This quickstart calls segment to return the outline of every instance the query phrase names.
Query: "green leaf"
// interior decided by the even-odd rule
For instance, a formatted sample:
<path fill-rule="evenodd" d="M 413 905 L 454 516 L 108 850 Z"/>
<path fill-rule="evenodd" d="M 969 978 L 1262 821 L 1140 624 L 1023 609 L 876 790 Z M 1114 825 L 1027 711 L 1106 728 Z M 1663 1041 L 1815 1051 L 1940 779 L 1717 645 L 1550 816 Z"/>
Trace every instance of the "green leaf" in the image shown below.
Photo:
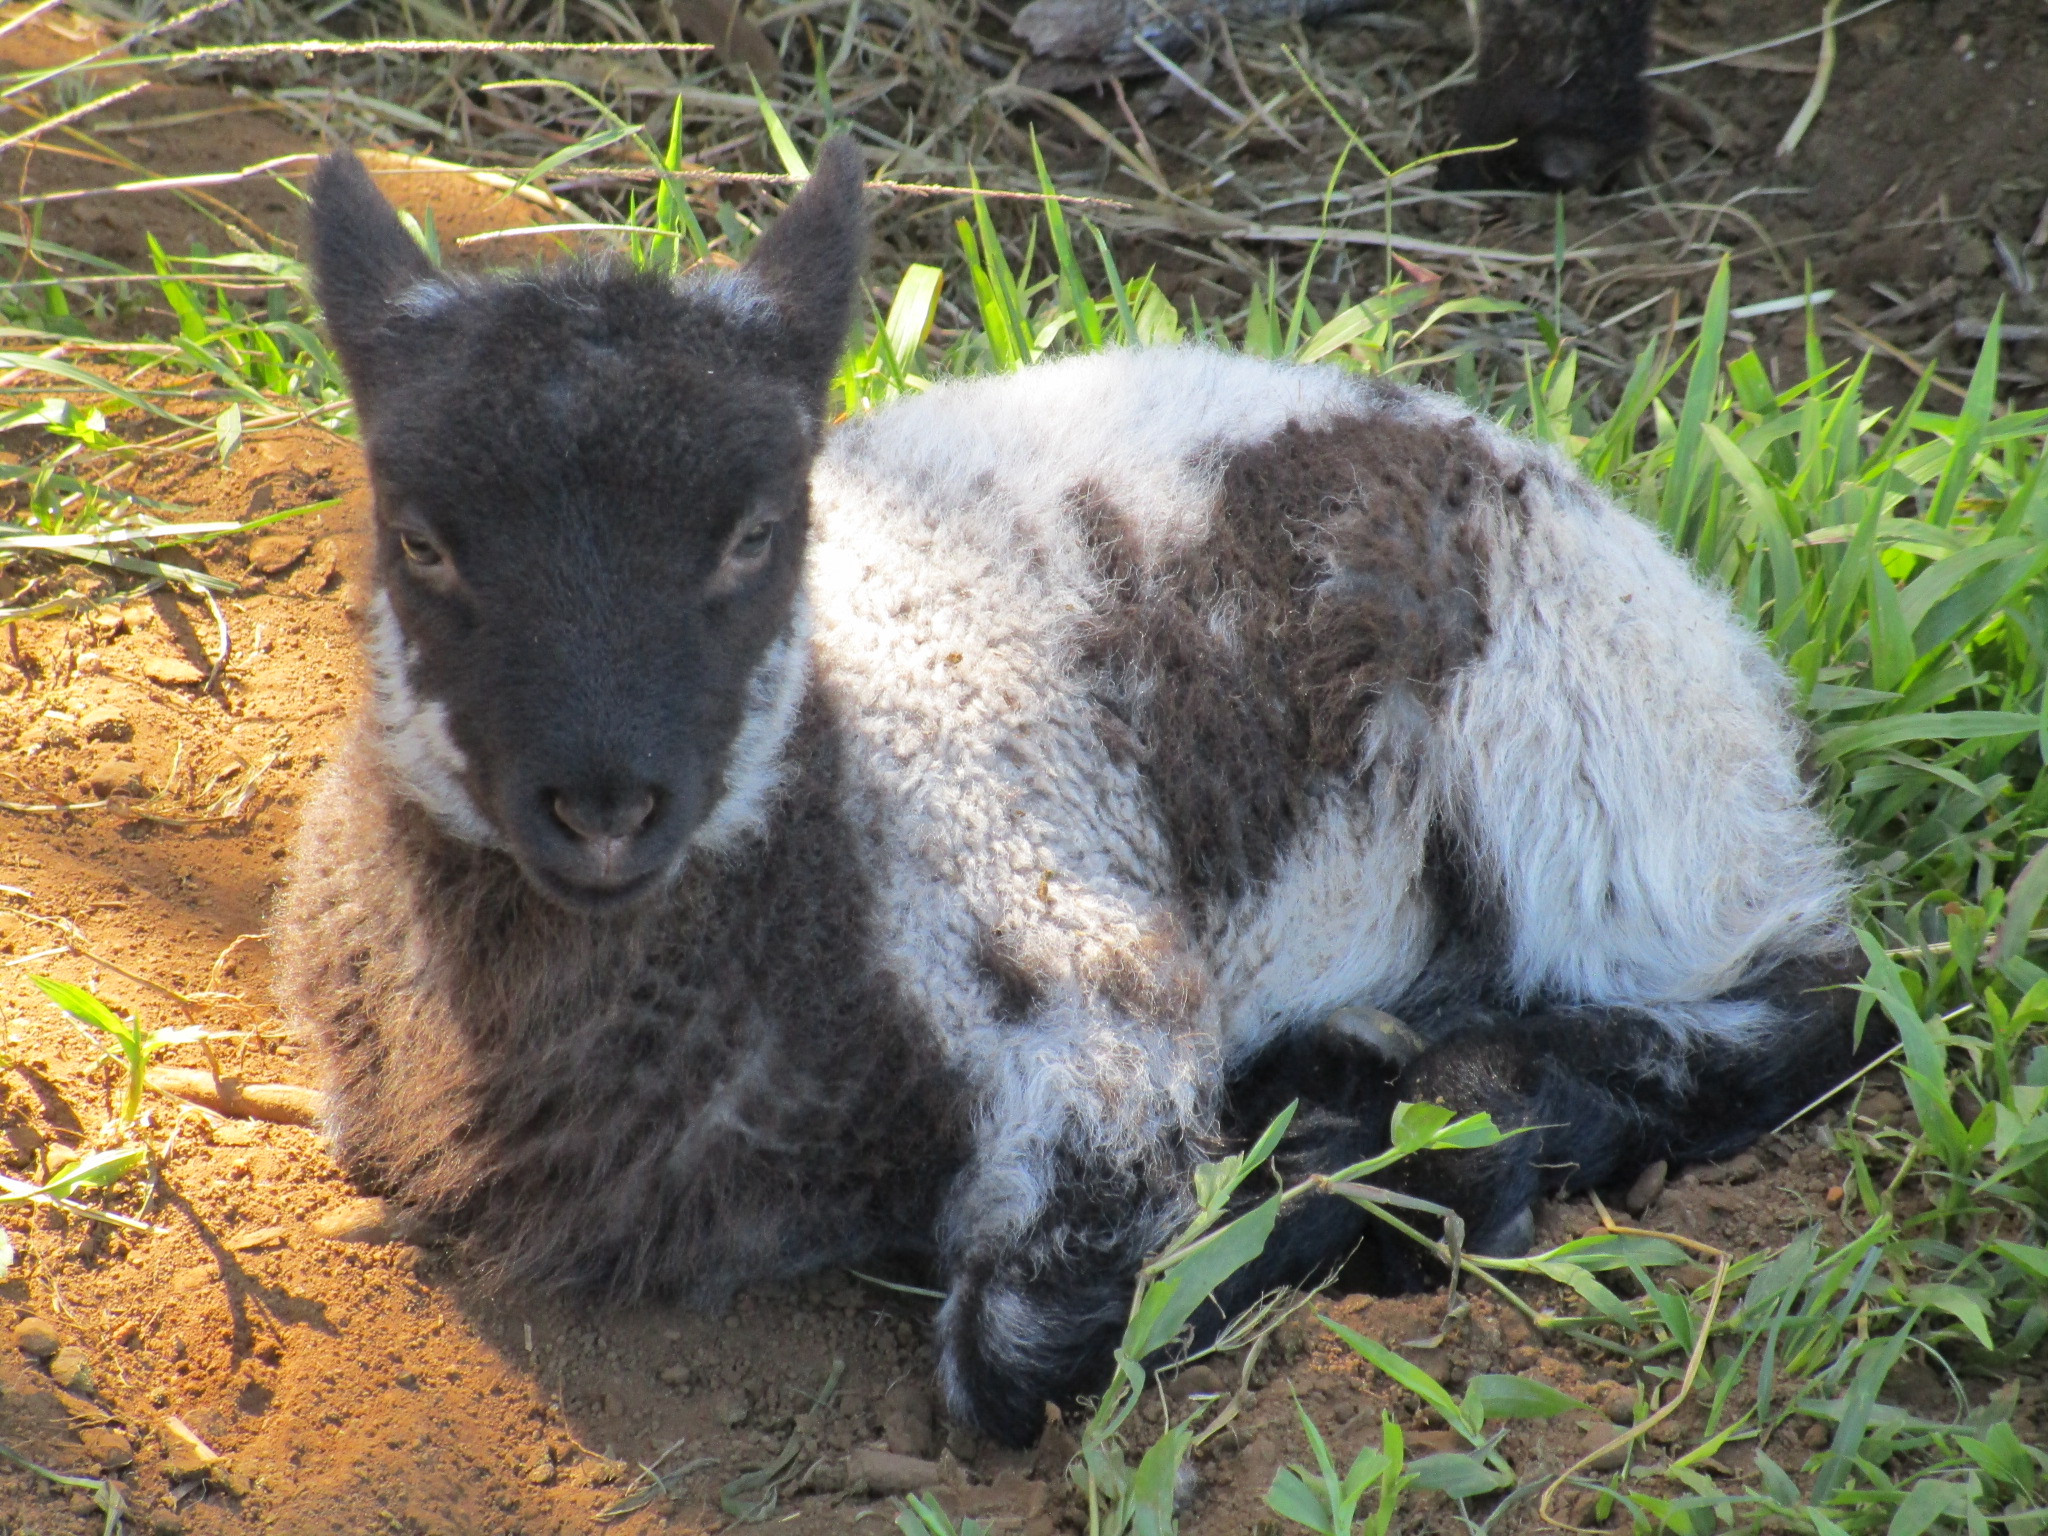
<path fill-rule="evenodd" d="M 1606 1320 L 1627 1331 L 1632 1331 L 1638 1326 L 1635 1311 L 1613 1291 L 1595 1278 L 1593 1274 L 1576 1264 L 1553 1261 L 1540 1257 L 1527 1261 L 1530 1269 L 1555 1282 L 1567 1286 L 1578 1294 Z"/>
<path fill-rule="evenodd" d="M 2004 1256 L 2027 1273 L 2037 1282 L 2048 1285 L 2048 1248 L 2008 1241 L 1993 1241 L 1988 1247 Z"/>
<path fill-rule="evenodd" d="M 1939 1519 L 1955 1511 L 1968 1497 L 1967 1491 L 1960 1485 L 1925 1477 L 1913 1485 L 1895 1510 L 1886 1536 L 1920 1536 Z"/>
<path fill-rule="evenodd" d="M 1320 1484 L 1309 1481 L 1299 1468 L 1285 1465 L 1277 1471 L 1265 1495 L 1267 1506 L 1286 1519 L 1325 1536 L 1337 1536 L 1335 1522 Z"/>
<path fill-rule="evenodd" d="M 1539 1257 L 1546 1260 L 1568 1262 L 1588 1270 L 1598 1271 L 1639 1266 L 1646 1268 L 1670 1267 L 1686 1262 L 1686 1254 L 1677 1245 L 1664 1238 L 1621 1233 L 1597 1233 L 1562 1244 Z"/>
<path fill-rule="evenodd" d="M 1907 1334 L 1895 1334 L 1866 1345 L 1844 1402 L 1834 1438 L 1815 1475 L 1812 1493 L 1813 1503 L 1827 1503 L 1843 1486 L 1853 1471 L 1882 1385 L 1910 1341 Z"/>
<path fill-rule="evenodd" d="M 1450 1425 L 1475 1445 L 1481 1440 L 1480 1425 L 1469 1418 L 1464 1408 L 1447 1390 L 1418 1367 L 1385 1345 L 1319 1313 L 1319 1320 L 1359 1355 L 1440 1413 Z"/>
<path fill-rule="evenodd" d="M 1132 1529 L 1136 1536 L 1174 1536 L 1176 1529 L 1174 1502 L 1179 1470 L 1193 1438 L 1185 1427 L 1177 1427 L 1168 1431 L 1147 1450 L 1140 1462 L 1131 1484 L 1133 1511 Z"/>
<path fill-rule="evenodd" d="M 926 264 L 914 263 L 905 269 L 892 300 L 883 332 L 894 360 L 900 368 L 907 369 L 917 357 L 929 334 L 935 319 L 943 281 L 941 269 Z"/>
<path fill-rule="evenodd" d="M 786 174 L 800 181 L 808 180 L 810 172 L 780 116 L 763 91 L 758 81 L 749 77 L 758 110 L 773 146 Z"/>
<path fill-rule="evenodd" d="M 1499 1418 L 1548 1418 L 1587 1406 L 1578 1400 L 1540 1381 L 1516 1375 L 1486 1374 L 1472 1377 L 1468 1383 L 1465 1401 L 1467 1415 L 1475 1421 Z"/>
<path fill-rule="evenodd" d="M 1989 1328 L 1989 1315 L 1983 1299 L 1977 1294 L 1957 1284 L 1918 1284 L 1909 1288 L 1907 1294 L 1911 1302 L 1946 1312 L 1960 1321 L 1987 1351 L 1994 1347 Z"/>
<path fill-rule="evenodd" d="M 1757 1451 L 1754 1460 L 1765 1494 L 1776 1503 L 1788 1507 L 1798 1507 L 1804 1500 L 1796 1484 L 1780 1465 L 1762 1451 Z"/>
<path fill-rule="evenodd" d="M 1993 1424 L 1981 1439 L 1958 1435 L 1956 1443 L 1979 1467 L 1995 1479 L 2018 1488 L 2022 1493 L 2031 1494 L 2039 1478 L 2038 1451 L 2031 1451 L 2018 1437 L 2009 1423 L 2002 1421 Z"/>
<path fill-rule="evenodd" d="M 1208 1237 L 1149 1286 L 1126 1331 L 1123 1348 L 1133 1360 L 1142 1360 L 1172 1341 L 1224 1280 L 1262 1253 L 1277 1218 L 1281 1199 L 1276 1194 Z"/>
<path fill-rule="evenodd" d="M 765 1521 L 778 1505 L 781 1483 L 792 1470 L 802 1444 L 802 1435 L 792 1434 L 774 1461 L 730 1480 L 721 1490 L 720 1503 L 725 1512 L 744 1524 Z"/>
<path fill-rule="evenodd" d="M 32 973 L 28 979 L 63 1011 L 80 1022 L 104 1032 L 124 1044 L 132 1040 L 136 1032 L 133 1026 L 123 1020 L 91 993 L 74 984 Z"/>
<path fill-rule="evenodd" d="M 1470 1498 L 1499 1490 L 1514 1483 L 1513 1475 L 1490 1467 L 1478 1457 L 1465 1453 L 1440 1453 L 1410 1464 L 1409 1471 L 1416 1484 L 1458 1499 Z"/>
<path fill-rule="evenodd" d="M 85 1187 L 105 1187 L 119 1180 L 147 1158 L 147 1147 L 129 1146 L 85 1156 L 70 1164 L 44 1185 L 32 1187 L 9 1181 L 14 1187 L 0 1197 L 0 1203 L 65 1199 Z"/>
<path fill-rule="evenodd" d="M 1834 728 L 1821 734 L 1816 749 L 1821 760 L 1835 762 L 1847 757 L 1905 743 L 1968 740 L 2009 735 L 2020 737 L 2036 735 L 2041 722 L 2034 713 L 1959 710 L 1888 717 Z"/>

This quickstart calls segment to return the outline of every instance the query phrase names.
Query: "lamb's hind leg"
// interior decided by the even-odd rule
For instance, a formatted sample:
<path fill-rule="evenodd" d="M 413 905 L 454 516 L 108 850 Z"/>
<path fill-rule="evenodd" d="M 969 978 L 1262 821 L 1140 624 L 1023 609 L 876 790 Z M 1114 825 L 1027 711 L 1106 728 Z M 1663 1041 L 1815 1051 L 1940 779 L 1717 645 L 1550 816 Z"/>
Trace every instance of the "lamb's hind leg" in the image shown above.
<path fill-rule="evenodd" d="M 1613 1007 L 1561 1008 L 1526 1017 L 1476 1016 L 1444 1033 L 1403 1071 L 1400 1098 L 1441 1103 L 1461 1113 L 1488 1111 L 1502 1128 L 1522 1131 L 1487 1150 L 1424 1154 L 1393 1170 L 1396 1186 L 1455 1209 L 1465 1221 L 1467 1246 L 1476 1252 L 1507 1256 L 1525 1250 L 1534 1237 L 1534 1204 L 1541 1196 L 1624 1183 L 1654 1160 L 1699 1161 L 1730 1156 L 1827 1091 L 1875 1049 L 1874 1040 L 1854 1041 L 1855 992 L 1846 986 L 1862 973 L 1861 956 L 1839 955 L 1788 961 L 1759 982 L 1690 1011 L 1690 1017 Z"/>

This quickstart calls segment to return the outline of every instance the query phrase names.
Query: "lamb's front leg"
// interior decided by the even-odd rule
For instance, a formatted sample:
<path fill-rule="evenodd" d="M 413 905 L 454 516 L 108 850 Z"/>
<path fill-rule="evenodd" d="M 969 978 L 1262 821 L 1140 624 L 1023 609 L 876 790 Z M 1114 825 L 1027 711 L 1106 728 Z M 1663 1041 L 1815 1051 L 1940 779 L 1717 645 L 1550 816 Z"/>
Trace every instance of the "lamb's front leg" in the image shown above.
<path fill-rule="evenodd" d="M 1048 999 L 1011 1025 L 985 1077 L 974 1161 L 950 1200 L 945 1235 L 950 1292 L 939 1319 L 941 1379 L 952 1414 L 1006 1445 L 1029 1444 L 1043 1426 L 1045 1404 L 1101 1389 L 1128 1311 L 1137 1270 L 1192 1214 L 1191 1169 L 1202 1153 L 1215 1106 L 1214 1036 L 1198 1017 L 1162 1018 L 1154 1007 L 1134 1012 L 1077 986 Z"/>

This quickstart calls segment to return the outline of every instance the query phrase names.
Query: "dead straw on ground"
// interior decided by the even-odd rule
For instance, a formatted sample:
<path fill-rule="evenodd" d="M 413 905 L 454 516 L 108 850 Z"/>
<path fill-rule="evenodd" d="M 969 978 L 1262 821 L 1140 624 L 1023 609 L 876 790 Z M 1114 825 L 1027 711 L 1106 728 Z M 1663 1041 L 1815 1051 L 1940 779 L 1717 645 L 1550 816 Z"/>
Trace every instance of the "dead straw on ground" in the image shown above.
<path fill-rule="evenodd" d="M 163 16 L 146 0 L 92 0 L 89 9 L 130 40 L 61 69 L 34 72 L 35 104 L 5 131 L 123 168 L 93 118 L 133 81 L 139 57 L 148 80 L 219 83 L 253 95 L 315 139 L 408 150 L 534 180 L 596 224 L 628 223 L 646 193 L 649 159 L 622 127 L 654 141 L 679 101 L 695 197 L 750 218 L 785 169 L 763 120 L 764 98 L 803 144 L 844 128 L 862 141 L 889 196 L 877 200 L 878 281 L 907 261 L 949 254 L 970 186 L 1018 197 L 996 222 L 1020 256 L 1034 220 L 1036 154 L 1113 243 L 1126 270 L 1154 269 L 1171 296 L 1228 330 L 1261 290 L 1307 291 L 1323 309 L 1392 280 L 1399 256 L 1443 276 L 1447 291 L 1521 300 L 1530 314 L 1444 326 L 1441 345 L 1478 353 L 1517 373 L 1547 328 L 1576 340 L 1590 371 L 1621 375 L 1624 360 L 1698 301 L 1723 258 L 1736 261 L 1739 294 L 1763 298 L 1801 294 L 1814 234 L 1787 242 L 1755 213 L 1797 181 L 1797 158 L 1782 167 L 1786 187 L 1742 185 L 1733 155 L 1749 138 L 1689 89 L 1703 67 L 1815 74 L 1840 24 L 1891 2 L 1878 0 L 1789 35 L 1716 48 L 1660 35 L 1662 125 L 1640 186 L 1607 195 L 1473 197 L 1437 191 L 1428 157 L 1449 142 L 1448 102 L 1470 75 L 1470 21 L 1460 0 L 1422 0 L 1397 14 L 1363 12 L 1320 26 L 1219 27 L 1207 54 L 1164 64 L 1159 77 L 1064 95 L 1035 84 L 998 0 L 790 0 L 735 15 L 724 0 L 369 0 L 341 9 L 256 0 Z M 1840 337 L 1918 371 L 1932 366 L 1922 323 L 1892 338 L 1844 328 Z M 258 236 L 216 197 L 210 206 L 244 244 Z M 726 18 L 717 49 L 702 47 L 709 18 Z M 1824 71 L 1807 100 L 1824 111 Z M 22 106 L 24 76 L 2 87 Z"/>

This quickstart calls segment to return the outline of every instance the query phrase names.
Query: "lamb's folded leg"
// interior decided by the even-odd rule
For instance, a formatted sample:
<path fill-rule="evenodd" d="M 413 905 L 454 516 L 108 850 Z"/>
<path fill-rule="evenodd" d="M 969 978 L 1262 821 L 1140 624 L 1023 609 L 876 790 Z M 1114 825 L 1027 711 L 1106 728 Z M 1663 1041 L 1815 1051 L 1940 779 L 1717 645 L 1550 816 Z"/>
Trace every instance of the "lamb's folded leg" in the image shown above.
<path fill-rule="evenodd" d="M 1874 1023 L 1859 1044 L 1852 1036 L 1856 994 L 1848 986 L 1864 969 L 1860 954 L 1789 961 L 1752 985 L 1688 1011 L 1591 1007 L 1562 1008 L 1532 1016 L 1476 1020 L 1443 1036 L 1404 1070 L 1398 1089 L 1401 1099 L 1442 1103 L 1462 1113 L 1488 1111 L 1502 1128 L 1524 1131 L 1482 1151 L 1423 1154 L 1390 1170 L 1391 1184 L 1457 1210 L 1466 1224 L 1466 1247 L 1481 1254 L 1518 1255 L 1534 1240 L 1534 1203 L 1543 1195 L 1625 1183 L 1653 1160 L 1702 1161 L 1730 1156 L 1827 1091 L 1883 1046 Z M 1390 1247 L 1390 1279 L 1399 1282 L 1402 1263 Z"/>
<path fill-rule="evenodd" d="M 943 1221 L 949 1295 L 939 1317 L 940 1377 L 952 1415 L 1007 1445 L 1029 1444 L 1043 1426 L 1045 1404 L 1101 1390 L 1128 1312 L 1138 1269 L 1193 1214 L 1191 1167 L 1213 1149 L 1214 1037 L 1202 1029 L 1176 1031 L 1071 995 L 1016 1024 L 984 1093 L 973 1166 L 960 1178 Z"/>

